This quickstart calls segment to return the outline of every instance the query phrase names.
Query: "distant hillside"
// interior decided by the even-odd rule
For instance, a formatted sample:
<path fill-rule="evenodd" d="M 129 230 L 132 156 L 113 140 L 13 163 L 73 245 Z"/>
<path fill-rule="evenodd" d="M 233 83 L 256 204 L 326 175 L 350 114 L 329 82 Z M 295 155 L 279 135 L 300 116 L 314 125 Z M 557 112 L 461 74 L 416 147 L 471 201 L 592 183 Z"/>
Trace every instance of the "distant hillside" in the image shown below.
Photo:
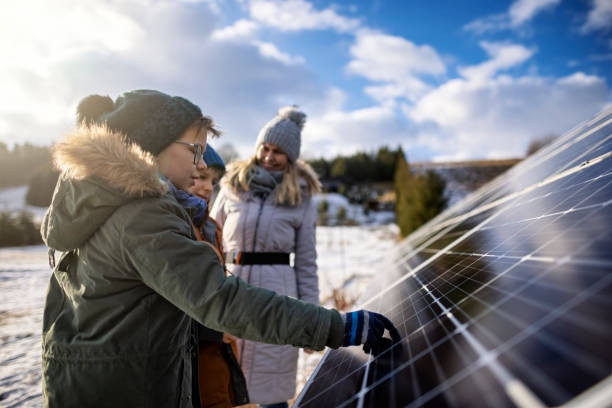
<path fill-rule="evenodd" d="M 522 160 L 522 159 L 487 160 L 480 160 L 456 162 L 422 162 L 410 163 L 411 170 L 417 172 L 423 172 L 427 170 L 433 170 L 441 176 L 446 182 L 446 194 L 449 199 L 448 206 L 450 206 L 464 198 L 467 195 L 504 172 Z"/>

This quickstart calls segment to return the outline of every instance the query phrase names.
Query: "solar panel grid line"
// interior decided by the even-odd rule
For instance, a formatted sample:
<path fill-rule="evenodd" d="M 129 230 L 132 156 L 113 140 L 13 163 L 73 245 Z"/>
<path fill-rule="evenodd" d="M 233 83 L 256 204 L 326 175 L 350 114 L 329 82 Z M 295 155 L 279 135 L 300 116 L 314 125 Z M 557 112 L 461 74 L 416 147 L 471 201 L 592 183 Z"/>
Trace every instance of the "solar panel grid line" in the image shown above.
<path fill-rule="evenodd" d="M 599 326 L 592 322 L 589 316 L 580 316 L 580 319 L 570 316 L 564 316 L 564 319 L 571 321 L 575 324 L 581 326 L 585 329 L 594 331 L 598 331 L 600 335 L 606 335 L 612 338 L 612 330 L 608 330 L 604 327 Z M 516 294 L 500 288 L 495 287 L 495 289 L 501 293 L 510 294 L 523 301 L 544 309 L 550 311 L 554 308 L 537 299 L 533 299 Z M 546 288 L 560 292 L 574 293 L 565 287 L 544 282 L 538 284 Z M 518 282 L 529 283 L 524 279 L 512 276 L 507 276 L 506 272 L 510 270 L 510 268 L 498 275 L 495 279 L 503 277 L 510 280 L 514 280 Z M 481 281 L 467 275 L 466 278 L 480 284 L 480 287 L 484 289 L 485 286 L 496 283 L 492 280 L 488 282 Z M 517 288 L 517 293 L 522 289 L 523 288 Z M 471 295 L 475 295 L 475 293 L 471 293 Z"/>
<path fill-rule="evenodd" d="M 610 134 L 604 139 L 600 141 L 580 155 L 576 157 L 573 161 L 568 163 L 559 170 L 561 172 L 568 168 L 573 164 L 579 161 L 590 153 L 597 150 L 599 147 L 607 142 L 612 139 L 612 134 Z"/>
<path fill-rule="evenodd" d="M 612 311 L 612 215 L 610 211 L 612 178 L 612 112 L 612 108 L 580 125 L 471 196 L 461 204 L 450 209 L 399 244 L 381 263 L 386 287 L 370 288 L 374 295 L 361 304 L 389 316 L 396 324 L 404 339 L 381 353 L 364 360 L 352 352 L 332 351 L 324 362 L 325 372 L 310 380 L 302 393 L 308 397 L 295 402 L 297 407 L 328 406 L 353 407 L 394 406 L 471 406 L 475 401 L 491 406 L 612 406 L 612 331 L 606 311 Z"/>
<path fill-rule="evenodd" d="M 519 333 L 516 337 L 500 346 L 499 352 L 503 352 L 513 345 L 517 343 L 533 332 L 552 322 L 552 320 L 557 318 L 577 304 L 585 300 L 586 295 L 583 293 L 575 297 L 571 301 L 559 308 L 559 310 L 550 314 L 535 324 L 529 327 L 526 331 Z M 592 290 L 596 290 L 608 284 L 612 281 L 612 275 L 608 275 L 597 284 L 595 288 L 591 288 Z"/>
<path fill-rule="evenodd" d="M 438 343 L 432 344 L 431 347 L 425 349 L 411 359 L 408 363 L 413 363 L 424 356 L 431 352 L 437 345 L 439 345 L 439 341 Z M 333 384 L 323 391 L 320 394 L 313 396 L 312 400 L 313 398 L 314 399 L 319 395 L 333 388 Z M 349 377 L 359 370 L 354 370 L 346 375 L 346 376 L 340 379 L 341 380 L 345 379 L 345 378 Z M 400 344 L 401 343 L 397 343 L 394 347 Z M 399 372 L 400 369 L 395 370 Z M 331 382 L 333 383 L 336 379 L 334 378 L 334 379 L 335 380 Z M 441 340 L 440 342 L 441 342 L 446 340 Z M 309 401 L 305 401 L 306 404 Z M 418 383 L 417 386 L 418 388 Z"/>
<path fill-rule="evenodd" d="M 584 140 L 606 126 L 612 123 L 612 118 L 611 118 L 600 123 L 596 126 L 584 132 L 579 137 L 575 137 L 580 131 L 590 125 L 579 125 L 573 130 L 569 132 L 559 140 L 559 143 L 550 145 L 550 149 L 542 151 L 542 156 L 530 163 L 532 168 L 544 162 L 549 160 L 563 151 Z"/>
<path fill-rule="evenodd" d="M 478 326 L 477 320 L 479 319 L 480 315 L 473 317 L 467 315 L 467 321 L 465 324 L 466 328 Z M 556 385 L 547 383 L 545 381 L 541 381 L 550 389 L 553 389 L 556 394 L 561 393 L 562 389 L 558 388 Z M 495 343 L 499 342 L 499 339 L 495 337 L 495 335 L 484 328 L 478 328 L 481 330 L 491 338 L 492 338 Z M 489 306 L 488 309 L 493 312 L 495 309 Z M 537 371 L 537 368 L 531 368 L 532 371 Z M 482 311 L 481 316 L 488 312 Z M 494 351 L 491 351 L 492 355 L 496 355 Z M 458 312 L 462 312 L 462 310 L 458 308 Z M 507 386 L 504 387 L 507 388 Z"/>
<path fill-rule="evenodd" d="M 399 366 L 393 371 L 389 373 L 384 377 L 381 378 L 374 383 L 368 386 L 366 391 L 369 391 L 373 389 L 378 385 L 388 379 L 393 377 L 396 374 L 406 368 L 409 367 L 413 368 L 415 362 L 433 352 L 433 350 L 437 347 L 442 343 L 444 343 L 448 339 L 441 339 L 431 344 L 431 348 L 427 348 L 421 351 L 417 354 L 410 357 L 410 359 L 403 364 Z M 417 391 L 417 395 L 421 395 L 418 383 L 414 382 L 413 385 L 414 389 Z M 394 348 L 400 345 L 400 342 L 395 345 L 391 347 Z"/>
<path fill-rule="evenodd" d="M 608 202 L 601 204 L 596 204 L 599 205 L 605 205 L 603 206 L 610 204 Z M 607 186 L 603 186 L 599 189 L 602 190 L 604 189 L 608 186 L 606 185 Z M 537 217 L 533 217 L 535 218 L 542 217 L 546 215 L 541 215 Z M 412 255 L 412 253 L 408 255 L 408 257 Z M 486 228 L 491 228 L 490 226 L 488 227 L 483 227 Z M 430 242 L 423 244 L 426 245 Z M 583 201 L 587 200 L 585 199 L 581 200 Z M 594 208 L 597 205 L 593 205 Z M 591 181 L 593 180 L 588 180 Z M 610 201 L 609 199 L 608 201 Z M 565 211 L 567 211 L 566 209 Z M 459 233 L 458 231 L 457 233 Z"/>
<path fill-rule="evenodd" d="M 585 129 L 597 125 L 597 123 L 603 122 L 608 116 L 612 115 L 612 108 L 608 108 L 603 110 L 596 115 L 592 118 L 584 121 L 578 124 L 567 131 L 562 135 L 556 139 L 547 146 L 539 151 L 546 152 L 547 148 L 552 149 L 558 145 L 567 143 L 571 139 L 573 138 Z"/>
<path fill-rule="evenodd" d="M 607 368 L 603 366 L 593 357 L 580 350 L 571 350 L 571 347 L 547 336 L 545 333 L 535 332 L 534 335 L 542 338 L 542 340 L 558 351 L 566 355 L 576 363 L 576 365 L 581 366 L 588 370 L 594 369 L 598 371 L 596 375 L 604 375 Z M 484 305 L 488 313 L 494 311 L 516 326 L 525 329 L 529 328 L 529 323 L 524 322 L 512 315 L 505 312 L 504 310 L 490 304 L 485 300 L 481 300 L 471 294 L 464 291 L 468 297 L 472 297 Z M 516 294 L 524 287 L 520 287 L 514 292 L 509 292 L 495 289 L 506 296 L 499 300 L 498 305 L 504 303 L 504 301 L 510 298 L 517 298 L 522 300 L 524 299 Z M 542 304 L 527 298 L 524 301 L 540 308 Z M 555 309 L 544 307 L 542 308 L 552 313 Z M 485 283 L 475 280 L 476 283 L 484 284 Z M 479 316 L 475 316 L 474 321 L 478 320 Z M 473 280 L 469 275 L 466 279 Z M 463 291 L 459 286 L 457 289 Z M 533 370 L 538 370 L 534 366 Z"/>
<path fill-rule="evenodd" d="M 434 363 L 434 368 L 440 382 L 444 383 L 446 379 L 445 379 L 441 369 L 440 364 L 437 358 L 433 352 L 434 348 L 432 346 L 426 331 L 423 334 L 426 344 L 427 344 L 427 348 L 431 350 L 432 359 Z M 418 313 L 416 315 L 420 327 L 423 327 L 423 323 Z M 414 305 L 412 297 L 409 297 L 411 302 L 413 303 L 413 307 L 416 311 L 416 307 Z"/>
<path fill-rule="evenodd" d="M 494 218 L 498 216 L 501 212 L 506 211 L 508 207 L 503 208 L 486 219 L 480 224 L 474 227 L 469 231 L 465 234 L 449 244 L 438 253 L 428 259 L 415 268 L 410 273 L 399 279 L 377 295 L 363 304 L 359 308 L 367 307 L 369 303 L 379 298 L 392 289 L 400 283 L 417 273 L 420 270 L 427 266 L 441 255 L 445 251 L 451 248 L 460 242 L 466 239 L 475 232 L 482 226 L 489 222 Z"/>
<path fill-rule="evenodd" d="M 469 212 L 443 222 L 438 225 L 438 228 L 443 228 L 449 225 L 458 223 L 485 211 L 496 207 L 530 192 L 536 189 L 583 170 L 591 166 L 598 164 L 612 156 L 612 152 L 608 152 L 600 156 L 591 160 L 587 163 L 583 163 L 574 167 L 557 174 L 554 174 L 542 181 L 531 185 L 522 190 L 503 197 L 493 202 L 485 204 Z"/>
<path fill-rule="evenodd" d="M 494 355 L 488 350 L 468 331 L 466 326 L 458 321 L 451 311 L 444 306 L 431 292 L 425 283 L 419 279 L 415 273 L 414 277 L 417 281 L 443 310 L 448 317 L 463 335 L 479 356 L 479 359 L 485 363 L 492 372 L 496 378 L 503 386 L 509 397 L 515 402 L 517 406 L 522 408 L 533 407 L 544 407 L 544 405 L 521 381 L 517 379 L 504 367 L 497 361 Z"/>
<path fill-rule="evenodd" d="M 447 381 L 441 384 L 434 389 L 430 390 L 412 403 L 406 406 L 419 406 L 424 400 L 428 400 L 439 394 L 445 390 L 453 386 L 465 378 L 470 376 L 480 369 L 484 363 L 479 360 L 476 363 L 469 366 L 452 377 Z M 398 367 L 398 369 L 388 374 L 369 386 L 369 390 L 374 389 L 382 383 L 395 375 L 404 369 L 411 368 L 415 374 L 414 367 L 414 363 L 425 355 L 431 352 L 442 343 L 443 343 L 447 340 L 445 339 L 432 344 L 432 349 L 425 350 L 419 353 L 416 357 L 412 357 L 404 364 Z M 415 381 L 415 386 L 418 387 L 418 385 Z M 420 395 L 419 391 L 416 395 Z M 498 406 L 494 404 L 490 406 Z M 484 397 L 487 397 L 486 392 Z"/>
<path fill-rule="evenodd" d="M 310 378 L 315 378 L 318 374 L 321 369 L 324 365 L 326 361 L 330 354 L 329 353 L 325 353 L 315 368 L 315 369 L 311 375 Z M 304 392 L 301 392 L 297 397 L 294 402 L 293 405 L 298 406 L 301 404 L 305 394 Z M 308 384 L 304 386 L 304 390 L 308 388 Z"/>
<path fill-rule="evenodd" d="M 518 173 L 525 172 L 538 166 L 563 152 L 581 142 L 585 139 L 612 123 L 612 116 L 596 125 L 597 120 L 579 125 L 536 153 L 532 160 L 527 163 L 523 162 L 516 166 L 503 176 L 507 178 L 514 176 Z M 576 137 L 577 134 L 590 126 L 594 126 L 583 132 L 580 136 Z M 599 120 L 604 118 L 612 113 L 612 111 L 601 116 Z"/>
<path fill-rule="evenodd" d="M 578 125 L 568 132 L 540 150 L 535 155 L 536 161 L 529 165 L 529 168 L 534 167 L 549 159 L 564 150 L 572 146 L 566 143 L 582 129 L 595 123 L 602 118 L 612 114 L 612 108 L 607 111 L 602 113 L 592 120 Z M 462 202 L 453 207 L 445 211 L 430 222 L 436 224 L 451 212 L 458 212 L 472 203 L 488 192 L 497 188 L 517 172 L 523 172 L 528 170 L 523 162 L 518 164 L 505 173 L 497 177 L 497 178 L 473 193 Z M 611 122 L 608 120 L 595 129 L 592 129 L 580 138 L 580 140 L 584 139 Z"/>
<path fill-rule="evenodd" d="M 348 378 L 358 372 L 362 367 L 360 367 L 356 369 L 347 373 L 344 377 L 342 377 L 336 381 L 336 377 L 334 377 L 329 386 L 322 390 L 317 394 L 312 396 L 309 400 L 301 401 L 305 404 L 306 404 L 320 396 L 331 390 L 337 382 L 344 380 Z M 326 353 L 326 355 L 328 354 L 330 353 Z M 307 389 L 305 386 L 305 390 Z M 297 404 L 297 402 L 293 404 Z"/>
<path fill-rule="evenodd" d="M 589 331 L 595 334 L 603 337 L 612 338 L 612 331 L 605 327 L 598 325 L 596 321 L 592 319 L 587 315 L 574 316 L 572 313 L 567 315 L 563 316 L 563 320 L 567 321 L 583 330 Z M 512 295 L 517 299 L 536 307 L 540 308 L 549 312 L 553 311 L 554 307 L 547 304 L 539 300 L 520 295 L 499 288 L 495 288 L 501 293 L 508 295 Z M 560 292 L 563 291 L 570 293 L 565 287 L 552 285 L 547 283 L 539 283 L 539 287 L 547 287 L 552 290 Z M 506 277 L 511 279 L 515 279 L 519 282 L 524 282 L 526 281 L 515 277 Z"/>
<path fill-rule="evenodd" d="M 366 361 L 365 371 L 361 387 L 361 390 L 356 394 L 358 399 L 357 404 L 357 408 L 363 408 L 364 399 L 365 395 L 366 392 L 364 391 L 367 385 L 367 380 L 371 365 L 372 359 L 372 355 L 373 354 L 369 353 L 367 363 Z"/>
<path fill-rule="evenodd" d="M 506 298 L 505 298 L 501 300 L 500 300 L 496 306 L 503 302 Z M 474 294 L 470 294 L 470 296 L 474 296 Z M 600 368 L 600 370 L 602 370 L 605 368 Z M 492 307 L 492 309 L 495 309 L 495 307 Z M 476 319 L 479 317 L 477 316 L 475 319 Z M 486 303 L 485 301 L 484 303 Z"/>
<path fill-rule="evenodd" d="M 461 358 L 464 365 L 469 367 L 471 362 L 466 353 L 458 343 L 457 341 L 456 330 L 449 332 L 447 327 L 442 322 L 439 315 L 436 315 L 436 319 L 439 321 L 441 326 L 447 335 L 450 343 L 451 342 L 455 349 L 463 351 L 458 353 L 459 358 Z M 473 379 L 476 385 L 483 395 L 489 402 L 488 406 L 496 406 L 496 404 L 487 398 L 489 394 L 487 389 L 486 384 L 484 384 L 479 376 L 477 376 Z M 448 317 L 447 313 L 444 316 Z"/>

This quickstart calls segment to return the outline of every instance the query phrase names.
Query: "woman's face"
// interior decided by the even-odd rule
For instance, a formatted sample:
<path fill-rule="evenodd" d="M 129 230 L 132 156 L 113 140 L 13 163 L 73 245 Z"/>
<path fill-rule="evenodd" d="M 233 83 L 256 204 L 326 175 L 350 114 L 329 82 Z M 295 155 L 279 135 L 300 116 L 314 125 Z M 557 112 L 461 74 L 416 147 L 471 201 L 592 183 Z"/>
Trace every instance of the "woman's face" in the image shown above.
<path fill-rule="evenodd" d="M 280 171 L 284 170 L 287 166 L 288 160 L 288 156 L 277 146 L 273 144 L 265 143 L 259 144 L 256 154 L 257 164 L 269 171 Z"/>
<path fill-rule="evenodd" d="M 198 144 L 202 146 L 202 151 L 206 148 L 207 134 L 206 129 L 196 126 L 192 126 L 186 130 L 182 136 L 177 141 L 182 143 L 173 142 L 158 155 L 158 163 L 160 171 L 171 182 L 179 189 L 189 192 L 194 185 L 194 181 L 200 177 L 200 170 L 206 169 L 206 165 L 204 161 L 201 157 L 197 165 L 194 164 L 194 158 L 195 148 L 181 143 Z"/>

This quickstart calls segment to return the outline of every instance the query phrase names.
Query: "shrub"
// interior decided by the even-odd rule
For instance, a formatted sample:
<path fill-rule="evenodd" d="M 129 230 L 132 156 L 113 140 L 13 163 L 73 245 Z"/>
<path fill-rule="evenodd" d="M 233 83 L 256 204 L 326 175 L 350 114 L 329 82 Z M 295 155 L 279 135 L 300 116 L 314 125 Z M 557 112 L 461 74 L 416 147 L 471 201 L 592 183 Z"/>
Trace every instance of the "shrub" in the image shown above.
<path fill-rule="evenodd" d="M 33 220 L 31 214 L 25 212 L 15 213 L 2 212 L 4 213 L 0 213 L 0 247 L 31 245 L 37 245 L 43 243 L 40 233 L 40 225 L 37 225 Z"/>
<path fill-rule="evenodd" d="M 317 224 L 319 225 L 326 226 L 328 223 L 328 214 L 329 204 L 327 200 L 323 200 L 319 202 L 317 209 L 318 215 L 318 219 Z"/>
<path fill-rule="evenodd" d="M 528 146 L 526 153 L 526 157 L 532 155 L 544 147 L 548 145 L 554 141 L 557 137 L 556 135 L 550 134 L 537 139 L 531 141 Z"/>
<path fill-rule="evenodd" d="M 337 217 L 337 218 L 340 224 L 342 224 L 345 220 L 347 216 L 347 211 L 345 207 L 343 206 L 339 207 Z"/>

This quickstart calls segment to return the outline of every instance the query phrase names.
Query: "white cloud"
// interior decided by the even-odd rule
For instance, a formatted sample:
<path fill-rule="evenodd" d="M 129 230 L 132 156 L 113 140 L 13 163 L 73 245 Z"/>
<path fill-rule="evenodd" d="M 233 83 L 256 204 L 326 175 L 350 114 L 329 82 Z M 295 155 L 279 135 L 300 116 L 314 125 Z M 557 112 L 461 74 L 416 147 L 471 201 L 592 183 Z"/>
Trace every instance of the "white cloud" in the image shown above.
<path fill-rule="evenodd" d="M 516 0 L 510 7 L 508 12 L 512 26 L 516 27 L 530 20 L 541 11 L 552 8 L 558 5 L 561 0 Z"/>
<path fill-rule="evenodd" d="M 358 32 L 355 43 L 350 47 L 351 60 L 346 67 L 347 72 L 363 77 L 379 84 L 366 86 L 364 92 L 379 102 L 383 102 L 397 98 L 417 99 L 431 88 L 419 76 L 423 75 L 436 76 L 443 75 L 446 71 L 446 67 L 438 53 L 431 47 L 427 45 L 417 45 L 402 37 L 394 36 L 370 30 L 363 29 Z"/>
<path fill-rule="evenodd" d="M 498 154 L 521 155 L 530 137 L 563 130 L 593 115 L 609 99 L 609 89 L 601 78 L 581 72 L 559 79 L 538 77 L 536 73 L 518 79 L 499 74 L 528 60 L 535 51 L 520 45 L 485 42 L 481 44 L 489 56 L 488 61 L 459 70 L 464 77 L 447 81 L 447 66 L 433 47 L 412 42 L 407 39 L 357 27 L 357 20 L 338 20 L 324 16 L 337 14 L 330 8 L 320 11 L 310 6 L 303 9 L 317 18 L 309 27 L 297 18 L 295 27 L 302 29 L 329 29 L 356 35 L 345 70 L 368 81 L 363 91 L 376 102 L 358 110 L 348 91 L 324 85 L 301 57 L 292 55 L 259 37 L 264 28 L 281 29 L 284 23 L 274 26 L 248 15 L 231 26 L 218 30 L 221 16 L 210 7 L 217 2 L 200 3 L 142 0 L 131 4 L 90 1 L 86 8 L 75 0 L 63 0 L 61 8 L 57 2 L 42 3 L 41 17 L 31 16 L 32 3 L 9 3 L 0 10 L 0 52 L 4 59 L 0 67 L 0 87 L 5 97 L 0 103 L 0 142 L 29 142 L 45 144 L 60 138 L 74 123 L 74 110 L 79 99 L 91 93 L 109 94 L 113 98 L 123 91 L 140 88 L 151 88 L 190 98 L 215 119 L 225 134 L 220 143 L 232 143 L 243 157 L 251 155 L 256 134 L 281 105 L 297 103 L 309 116 L 303 137 L 303 151 L 314 156 L 352 153 L 357 150 L 373 150 L 384 144 L 394 147 L 400 144 L 415 157 L 414 149 L 441 157 L 472 158 Z M 446 81 L 440 87 L 432 85 L 433 81 Z M 282 13 L 277 21 L 286 21 Z M 294 2 L 303 7 L 306 1 Z"/>
<path fill-rule="evenodd" d="M 393 104 L 385 104 L 349 111 L 345 111 L 336 107 L 320 114 L 311 116 L 305 126 L 302 140 L 303 150 L 313 157 L 343 155 L 353 154 L 357 151 L 372 151 L 384 144 L 395 146 L 407 141 L 406 124 L 401 121 Z"/>
<path fill-rule="evenodd" d="M 230 26 L 220 29 L 215 30 L 211 36 L 212 40 L 220 42 L 231 42 L 248 44 L 259 50 L 260 55 L 266 58 L 275 60 L 288 65 L 303 64 L 306 60 L 300 56 L 292 56 L 279 50 L 274 43 L 258 40 L 255 35 L 260 28 L 259 23 L 245 19 L 240 19 Z"/>
<path fill-rule="evenodd" d="M 298 64 L 302 64 L 306 61 L 302 56 L 293 57 L 288 54 L 281 52 L 273 43 L 258 41 L 253 42 L 259 50 L 261 55 L 267 58 L 273 59 L 288 65 Z"/>
<path fill-rule="evenodd" d="M 585 23 L 582 27 L 583 34 L 597 30 L 609 30 L 612 26 L 612 0 L 593 0 L 593 7 L 589 12 Z"/>
<path fill-rule="evenodd" d="M 478 65 L 463 68 L 459 68 L 459 72 L 462 76 L 471 80 L 485 80 L 495 75 L 498 71 L 510 68 L 521 64 L 531 57 L 535 52 L 535 50 L 527 48 L 519 44 L 497 43 L 483 41 L 479 44 L 487 53 L 491 59 Z"/>
<path fill-rule="evenodd" d="M 469 79 L 453 79 L 427 94 L 415 107 L 406 109 L 406 114 L 420 125 L 437 125 L 438 138 L 431 138 L 432 146 L 443 158 L 466 159 L 464 158 L 522 156 L 530 139 L 549 134 L 560 134 L 576 124 L 594 115 L 605 105 L 609 92 L 604 79 L 579 72 L 556 80 L 540 77 L 526 77 L 514 78 L 507 76 L 500 76 L 483 81 L 473 81 Z M 444 144 L 437 143 L 441 138 L 445 140 Z"/>
<path fill-rule="evenodd" d="M 278 107 L 287 103 L 315 105 L 324 98 L 326 90 L 317 81 L 313 73 L 297 62 L 301 61 L 261 43 L 265 57 L 255 45 L 212 41 L 210 37 L 220 19 L 206 4 L 192 4 L 141 0 L 139 4 L 91 2 L 85 8 L 77 0 L 72 3 L 44 3 L 40 25 L 44 32 L 35 31 L 36 26 L 25 22 L 40 22 L 31 12 L 33 5 L 17 9 L 23 3 L 11 3 L 10 17 L 14 25 L 1 24 L 0 53 L 12 57 L 0 65 L 0 86 L 5 96 L 0 104 L 0 141 L 9 144 L 27 142 L 47 144 L 60 139 L 74 124 L 76 105 L 81 98 L 92 93 L 107 94 L 114 98 L 124 91 L 141 88 L 151 88 L 186 97 L 201 106 L 204 112 L 212 116 L 226 134 L 221 141 L 233 143 L 243 155 L 250 154 L 258 129 L 273 116 Z M 70 12 L 70 8 L 87 10 L 89 17 Z M 58 36 L 48 42 L 42 41 L 52 31 Z M 7 17 L 5 6 L 1 6 L 0 19 Z M 73 14 L 86 20 L 71 22 Z M 85 32 L 90 25 L 97 33 Z M 62 24 L 54 23 L 56 16 Z"/>
<path fill-rule="evenodd" d="M 464 30 L 481 34 L 489 32 L 497 32 L 510 29 L 519 29 L 534 18 L 539 13 L 549 9 L 553 8 L 559 4 L 561 0 L 516 0 L 509 8 L 507 12 L 491 15 L 472 21 L 464 26 Z"/>
<path fill-rule="evenodd" d="M 220 41 L 239 41 L 250 40 L 259 28 L 259 25 L 253 21 L 245 19 L 240 19 L 230 26 L 216 30 L 212 34 L 212 39 Z"/>
<path fill-rule="evenodd" d="M 427 45 L 419 46 L 404 38 L 381 33 L 369 30 L 361 30 L 356 37 L 356 41 L 350 50 L 352 59 L 347 66 L 348 71 L 374 81 L 399 81 L 408 75 L 421 74 L 439 75 L 445 73 L 446 68 L 437 52 L 431 47 Z"/>
<path fill-rule="evenodd" d="M 360 24 L 359 20 L 342 16 L 336 13 L 332 8 L 328 8 L 321 10 L 316 10 L 310 2 L 303 0 L 289 0 L 285 1 L 273 0 L 252 0 L 250 3 L 250 11 L 251 17 L 262 24 L 284 31 L 318 30 L 325 29 L 333 29 L 339 32 L 349 32 L 358 28 Z"/>
<path fill-rule="evenodd" d="M 389 100 L 393 100 L 397 98 L 405 98 L 413 102 L 426 93 L 431 87 L 421 80 L 415 77 L 408 76 L 400 80 L 382 85 L 378 85 L 366 86 L 364 90 L 365 93 L 377 101 L 382 103 Z"/>
<path fill-rule="evenodd" d="M 506 13 L 497 14 L 488 16 L 474 20 L 470 22 L 463 27 L 464 30 L 474 32 L 477 34 L 482 34 L 490 32 L 495 32 L 510 29 L 511 27 L 509 15 Z"/>

